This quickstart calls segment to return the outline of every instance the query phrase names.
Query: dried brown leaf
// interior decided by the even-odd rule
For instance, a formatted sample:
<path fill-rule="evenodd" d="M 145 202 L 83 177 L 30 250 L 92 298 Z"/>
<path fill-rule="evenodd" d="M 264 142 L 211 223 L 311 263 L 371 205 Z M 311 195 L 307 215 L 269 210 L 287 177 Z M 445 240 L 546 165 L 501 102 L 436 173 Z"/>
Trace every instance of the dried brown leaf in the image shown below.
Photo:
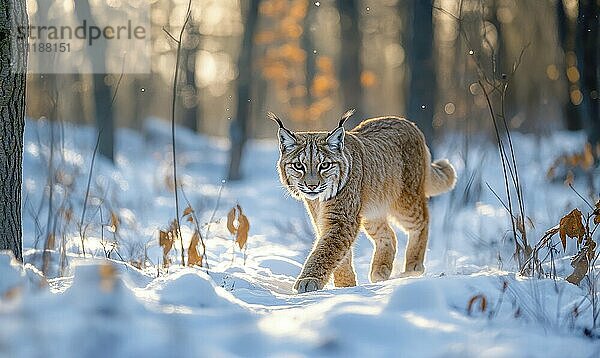
<path fill-rule="evenodd" d="M 481 312 L 485 312 L 487 308 L 487 301 L 486 297 L 482 294 L 478 294 L 470 298 L 467 305 L 467 311 L 469 315 L 472 314 L 475 303 L 479 301 L 479 311 Z"/>
<path fill-rule="evenodd" d="M 140 270 L 142 270 L 144 268 L 144 264 L 142 260 L 130 260 L 129 263 L 132 266 Z"/>
<path fill-rule="evenodd" d="M 170 243 L 172 244 L 172 243 L 169 237 L 169 233 L 165 231 L 161 230 L 159 230 L 159 245 L 164 248 L 164 247 Z"/>
<path fill-rule="evenodd" d="M 556 175 L 557 165 L 555 162 L 548 170 L 546 174 L 547 179 L 551 180 L 555 178 Z"/>
<path fill-rule="evenodd" d="M 571 265 L 574 269 L 573 273 L 566 278 L 567 281 L 573 284 L 578 285 L 588 272 L 589 264 L 585 254 L 577 254 L 573 259 Z"/>
<path fill-rule="evenodd" d="M 117 215 L 114 211 L 111 211 L 111 218 L 109 226 L 109 231 L 114 232 L 116 232 L 117 231 L 119 227 L 120 221 Z"/>
<path fill-rule="evenodd" d="M 188 205 L 184 210 L 183 212 L 183 216 L 181 217 L 184 217 L 193 213 L 194 211 L 192 207 L 190 206 L 192 205 Z"/>
<path fill-rule="evenodd" d="M 175 182 L 172 176 L 170 175 L 165 175 L 164 178 L 164 182 L 165 186 L 169 191 L 170 192 L 174 192 L 175 190 Z"/>
<path fill-rule="evenodd" d="M 45 244 L 45 249 L 50 250 L 54 250 L 55 248 L 56 243 L 55 236 L 54 234 L 50 233 L 47 238 L 47 240 Z"/>
<path fill-rule="evenodd" d="M 588 261 L 593 261 L 595 257 L 595 250 L 597 245 L 595 241 L 591 240 L 592 239 L 588 237 L 588 239 L 586 245 L 586 250 L 588 258 Z"/>
<path fill-rule="evenodd" d="M 115 267 L 110 264 L 106 263 L 99 266 L 100 286 L 101 290 L 105 292 L 111 292 L 114 288 L 116 281 L 116 275 L 117 273 Z"/>
<path fill-rule="evenodd" d="M 234 206 L 229 212 L 227 216 L 227 227 L 229 231 L 231 234 L 235 234 L 237 231 L 236 226 L 235 228 L 234 223 L 236 215 L 236 209 Z"/>
<path fill-rule="evenodd" d="M 574 209 L 568 214 L 561 218 L 559 225 L 560 229 L 559 230 L 561 240 L 563 248 L 563 250 L 566 250 L 566 237 L 577 238 L 580 245 L 586 232 L 586 231 L 582 221 L 583 219 L 582 213 L 578 209 Z"/>
<path fill-rule="evenodd" d="M 597 203 L 596 201 L 595 207 L 593 212 L 594 218 L 594 223 L 596 224 L 600 224 L 600 199 Z"/>
<path fill-rule="evenodd" d="M 241 250 L 246 244 L 249 230 L 250 226 L 248 219 L 245 215 L 241 213 L 241 207 L 240 210 L 240 214 L 238 220 L 239 224 L 238 225 L 236 240 Z"/>
<path fill-rule="evenodd" d="M 525 231 L 525 226 L 523 221 L 519 215 L 516 219 L 516 228 L 522 235 Z"/>
<path fill-rule="evenodd" d="M 564 184 L 568 186 L 573 185 L 574 181 L 574 174 L 572 170 L 569 170 L 567 173 L 564 183 Z"/>
<path fill-rule="evenodd" d="M 593 166 L 594 162 L 594 157 L 593 153 L 592 146 L 590 143 L 586 143 L 584 147 L 582 159 L 581 166 L 585 171 L 588 171 Z"/>
<path fill-rule="evenodd" d="M 168 257 L 168 254 L 173 246 L 174 238 L 173 232 L 160 230 L 159 233 L 159 244 L 163 249 L 163 267 L 168 267 L 170 263 L 170 261 Z"/>
<path fill-rule="evenodd" d="M 197 246 L 199 243 L 200 236 L 198 232 L 199 231 L 195 231 L 191 239 L 190 245 L 188 249 L 188 266 L 192 266 L 196 265 L 198 266 L 202 266 L 202 256 L 198 253 Z"/>
<path fill-rule="evenodd" d="M 70 223 L 72 220 L 73 216 L 73 212 L 72 208 L 68 207 L 70 208 L 66 208 L 63 212 L 64 217 L 67 223 Z"/>
<path fill-rule="evenodd" d="M 5 291 L 2 296 L 4 296 L 2 298 L 6 300 L 12 300 L 22 295 L 23 288 L 20 286 L 16 286 L 11 288 L 10 288 Z"/>

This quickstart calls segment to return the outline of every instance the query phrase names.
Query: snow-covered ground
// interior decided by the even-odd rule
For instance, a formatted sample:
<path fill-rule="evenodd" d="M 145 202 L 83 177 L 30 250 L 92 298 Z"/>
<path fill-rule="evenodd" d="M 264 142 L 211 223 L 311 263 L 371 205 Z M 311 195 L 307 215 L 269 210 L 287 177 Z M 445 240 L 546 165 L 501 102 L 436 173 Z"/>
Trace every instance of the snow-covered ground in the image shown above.
<path fill-rule="evenodd" d="M 24 168 L 24 228 L 25 270 L 10 264 L 8 256 L 0 256 L 0 356 L 13 357 L 247 356 L 490 357 L 600 357 L 600 340 L 585 337 L 583 329 L 591 326 L 591 313 L 582 302 L 587 291 L 561 280 L 523 278 L 515 274 L 507 214 L 485 183 L 502 196 L 503 184 L 496 148 L 472 138 L 467 151 L 462 136 L 449 136 L 436 152 L 437 157 L 447 156 L 456 167 L 460 180 L 454 192 L 432 200 L 430 239 L 424 278 L 396 278 L 377 284 L 368 283 L 368 268 L 372 250 L 370 242 L 361 234 L 354 249 L 359 286 L 339 289 L 330 285 L 320 292 L 296 295 L 291 288 L 311 247 L 313 234 L 302 204 L 287 196 L 276 175 L 277 148 L 275 141 L 252 141 L 247 148 L 244 165 L 245 179 L 237 183 L 222 183 L 227 161 L 228 142 L 194 135 L 181 128 L 177 129 L 179 177 L 185 196 L 180 211 L 190 202 L 199 217 L 207 249 L 208 269 L 181 267 L 179 251 L 171 250 L 172 266 L 162 269 L 162 249 L 158 244 L 158 229 L 166 229 L 175 215 L 171 179 L 169 125 L 159 121 L 147 121 L 142 134 L 128 130 L 118 132 L 116 167 L 97 156 L 82 228 L 80 224 L 95 136 L 93 128 L 65 126 L 54 128 L 56 150 L 50 165 L 50 128 L 46 122 L 27 121 Z M 535 226 L 529 228 L 530 240 L 536 240 L 574 206 L 585 209 L 583 201 L 561 183 L 549 184 L 545 172 L 557 154 L 582 148 L 582 136 L 560 133 L 542 139 L 514 134 L 528 215 Z M 247 250 L 241 252 L 226 228 L 224 216 L 238 202 L 251 222 Z M 392 278 L 399 276 L 406 236 L 398 230 L 399 250 Z M 54 250 L 45 259 L 41 253 L 49 233 L 54 233 Z M 569 271 L 569 259 L 557 259 L 558 273 L 564 277 Z M 184 247 L 188 245 L 193 227 L 183 220 Z M 85 233 L 86 260 L 81 255 L 80 230 Z M 145 261 L 142 270 L 124 262 Z M 111 212 L 118 218 L 118 224 L 111 228 Z M 46 261 L 47 280 L 40 275 Z M 50 192 L 53 210 L 48 214 Z M 52 177 L 53 191 L 46 187 Z M 103 259 L 106 250 L 112 260 Z"/>

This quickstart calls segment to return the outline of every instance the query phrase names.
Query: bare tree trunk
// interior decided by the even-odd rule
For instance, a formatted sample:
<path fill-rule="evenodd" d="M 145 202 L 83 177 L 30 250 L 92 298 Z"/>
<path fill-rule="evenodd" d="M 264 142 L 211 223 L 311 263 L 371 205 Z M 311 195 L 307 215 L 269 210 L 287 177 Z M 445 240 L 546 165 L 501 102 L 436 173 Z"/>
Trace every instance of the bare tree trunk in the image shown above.
<path fill-rule="evenodd" d="M 596 0 L 581 0 L 579 4 L 578 27 L 578 37 L 580 40 L 578 56 L 583 61 L 578 61 L 581 77 L 581 91 L 583 96 L 581 104 L 584 109 L 583 123 L 588 137 L 588 141 L 594 145 L 600 142 L 600 91 L 598 77 L 598 69 L 600 66 L 599 56 L 600 44 L 598 27 L 600 26 L 599 18 L 600 12 L 600 6 Z"/>
<path fill-rule="evenodd" d="M 313 6 L 308 6 L 304 21 L 304 28 L 301 41 L 302 46 L 306 53 L 306 62 L 305 66 L 306 80 L 306 88 L 307 88 L 305 101 L 307 107 L 312 106 L 313 98 L 310 90 L 310 87 L 315 77 L 316 71 L 316 55 L 313 51 L 315 50 L 315 45 L 313 39 L 313 34 L 311 30 L 311 24 L 314 24 Z"/>
<path fill-rule="evenodd" d="M 18 260 L 22 262 L 22 232 L 21 209 L 22 162 L 23 152 L 23 137 L 25 110 L 26 73 L 27 59 L 27 40 L 26 33 L 20 33 L 16 28 L 27 29 L 28 23 L 25 0 L 2 0 L 0 4 L 0 116 L 1 123 L 0 130 L 1 143 L 0 150 L 0 250 L 10 250 Z"/>
<path fill-rule="evenodd" d="M 565 55 L 565 59 L 563 74 L 567 84 L 566 97 L 563 106 L 563 114 L 567 130 L 582 130 L 582 124 L 578 107 L 574 104 L 569 95 L 572 87 L 577 87 L 578 85 L 577 81 L 571 81 L 566 74 L 570 66 L 576 65 L 575 46 L 575 24 L 567 15 L 564 6 L 563 1 L 559 0 L 556 4 L 557 20 L 557 27 L 560 44 Z"/>
<path fill-rule="evenodd" d="M 436 84 L 436 80 L 435 69 L 433 59 L 433 34 L 432 7 L 429 1 L 412 0 L 410 3 L 412 15 L 410 28 L 411 34 L 407 53 L 410 71 L 410 84 L 408 94 L 408 99 L 407 114 L 409 119 L 417 124 L 424 134 L 430 147 L 433 139 L 433 120 L 435 100 Z"/>
<path fill-rule="evenodd" d="M 97 57 L 103 59 L 100 61 L 92 61 L 93 67 L 94 109 L 95 107 L 94 115 L 99 135 L 99 139 L 98 152 L 110 161 L 114 161 L 114 121 L 111 101 L 112 99 L 110 86 L 105 83 L 106 69 L 105 63 L 106 49 L 102 41 L 100 41 L 92 47 L 88 47 L 87 55 L 91 58 Z M 79 21 L 87 20 L 88 26 L 96 26 L 94 19 L 91 12 L 89 0 L 77 2 L 75 8 Z"/>
<path fill-rule="evenodd" d="M 182 63 L 184 64 L 185 76 L 184 93 L 179 97 L 183 110 L 182 124 L 196 133 L 198 130 L 198 123 L 199 103 L 198 88 L 196 84 L 195 73 L 197 50 L 199 43 L 200 35 L 195 21 L 190 21 L 188 28 L 187 42 L 183 44 L 182 53 Z"/>
<path fill-rule="evenodd" d="M 238 180 L 242 178 L 241 169 L 241 165 L 243 149 L 247 139 L 248 124 L 250 119 L 251 111 L 250 90 L 252 86 L 252 79 L 253 63 L 252 58 L 254 34 L 257 26 L 260 0 L 250 0 L 246 20 L 245 28 L 240 55 L 238 61 L 237 98 L 237 106 L 236 117 L 232 122 L 230 128 L 230 137 L 231 145 L 228 175 L 228 180 Z"/>
<path fill-rule="evenodd" d="M 362 110 L 362 101 L 363 93 L 360 79 L 362 71 L 361 56 L 361 34 L 359 28 L 359 0 L 337 0 L 337 6 L 340 14 L 341 32 L 341 44 L 340 77 L 344 103 L 344 111 L 349 109 L 356 108 L 356 113 L 347 122 L 347 128 L 349 129 L 354 127 L 364 119 L 364 113 Z"/>
<path fill-rule="evenodd" d="M 106 74 L 104 73 L 94 73 L 93 77 L 94 89 L 95 117 L 100 139 L 99 138 L 98 152 L 106 158 L 114 162 L 114 122 L 111 101 L 111 89 L 104 81 Z"/>

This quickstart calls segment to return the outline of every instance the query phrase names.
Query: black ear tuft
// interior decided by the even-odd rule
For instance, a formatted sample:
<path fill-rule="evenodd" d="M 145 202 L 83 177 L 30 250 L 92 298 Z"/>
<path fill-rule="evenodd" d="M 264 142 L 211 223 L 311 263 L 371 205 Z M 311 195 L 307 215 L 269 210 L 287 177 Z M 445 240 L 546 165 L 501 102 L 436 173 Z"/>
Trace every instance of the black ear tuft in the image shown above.
<path fill-rule="evenodd" d="M 267 118 L 276 122 L 279 126 L 279 128 L 285 128 L 282 121 L 281 120 L 277 115 L 270 111 L 268 111 L 266 115 Z"/>
<path fill-rule="evenodd" d="M 356 109 L 350 109 L 343 114 L 338 124 L 338 128 L 341 127 L 343 127 L 344 123 L 355 113 Z"/>

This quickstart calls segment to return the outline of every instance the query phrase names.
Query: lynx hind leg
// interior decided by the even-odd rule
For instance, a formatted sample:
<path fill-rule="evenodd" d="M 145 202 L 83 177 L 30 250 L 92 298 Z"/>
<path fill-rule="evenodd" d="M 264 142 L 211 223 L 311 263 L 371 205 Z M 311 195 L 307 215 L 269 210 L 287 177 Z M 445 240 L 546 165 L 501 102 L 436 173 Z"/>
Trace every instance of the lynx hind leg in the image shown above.
<path fill-rule="evenodd" d="M 428 206 L 427 199 L 423 197 L 421 198 L 414 198 L 410 200 L 405 199 L 396 205 L 395 210 L 395 217 L 398 222 L 408 233 L 408 241 L 405 254 L 405 259 L 404 272 L 402 276 L 416 276 L 421 275 L 424 271 L 424 259 L 428 241 L 429 219 Z"/>
<path fill-rule="evenodd" d="M 374 251 L 371 264 L 370 278 L 371 282 L 379 282 L 389 279 L 392 271 L 394 258 L 395 258 L 397 245 L 397 240 L 394 232 L 390 226 L 386 218 L 375 220 L 364 220 L 363 225 L 364 229 L 368 236 L 374 242 Z"/>
<path fill-rule="evenodd" d="M 334 283 L 336 287 L 349 287 L 356 286 L 356 275 L 353 266 L 353 253 L 351 248 L 348 253 L 333 272 Z"/>

